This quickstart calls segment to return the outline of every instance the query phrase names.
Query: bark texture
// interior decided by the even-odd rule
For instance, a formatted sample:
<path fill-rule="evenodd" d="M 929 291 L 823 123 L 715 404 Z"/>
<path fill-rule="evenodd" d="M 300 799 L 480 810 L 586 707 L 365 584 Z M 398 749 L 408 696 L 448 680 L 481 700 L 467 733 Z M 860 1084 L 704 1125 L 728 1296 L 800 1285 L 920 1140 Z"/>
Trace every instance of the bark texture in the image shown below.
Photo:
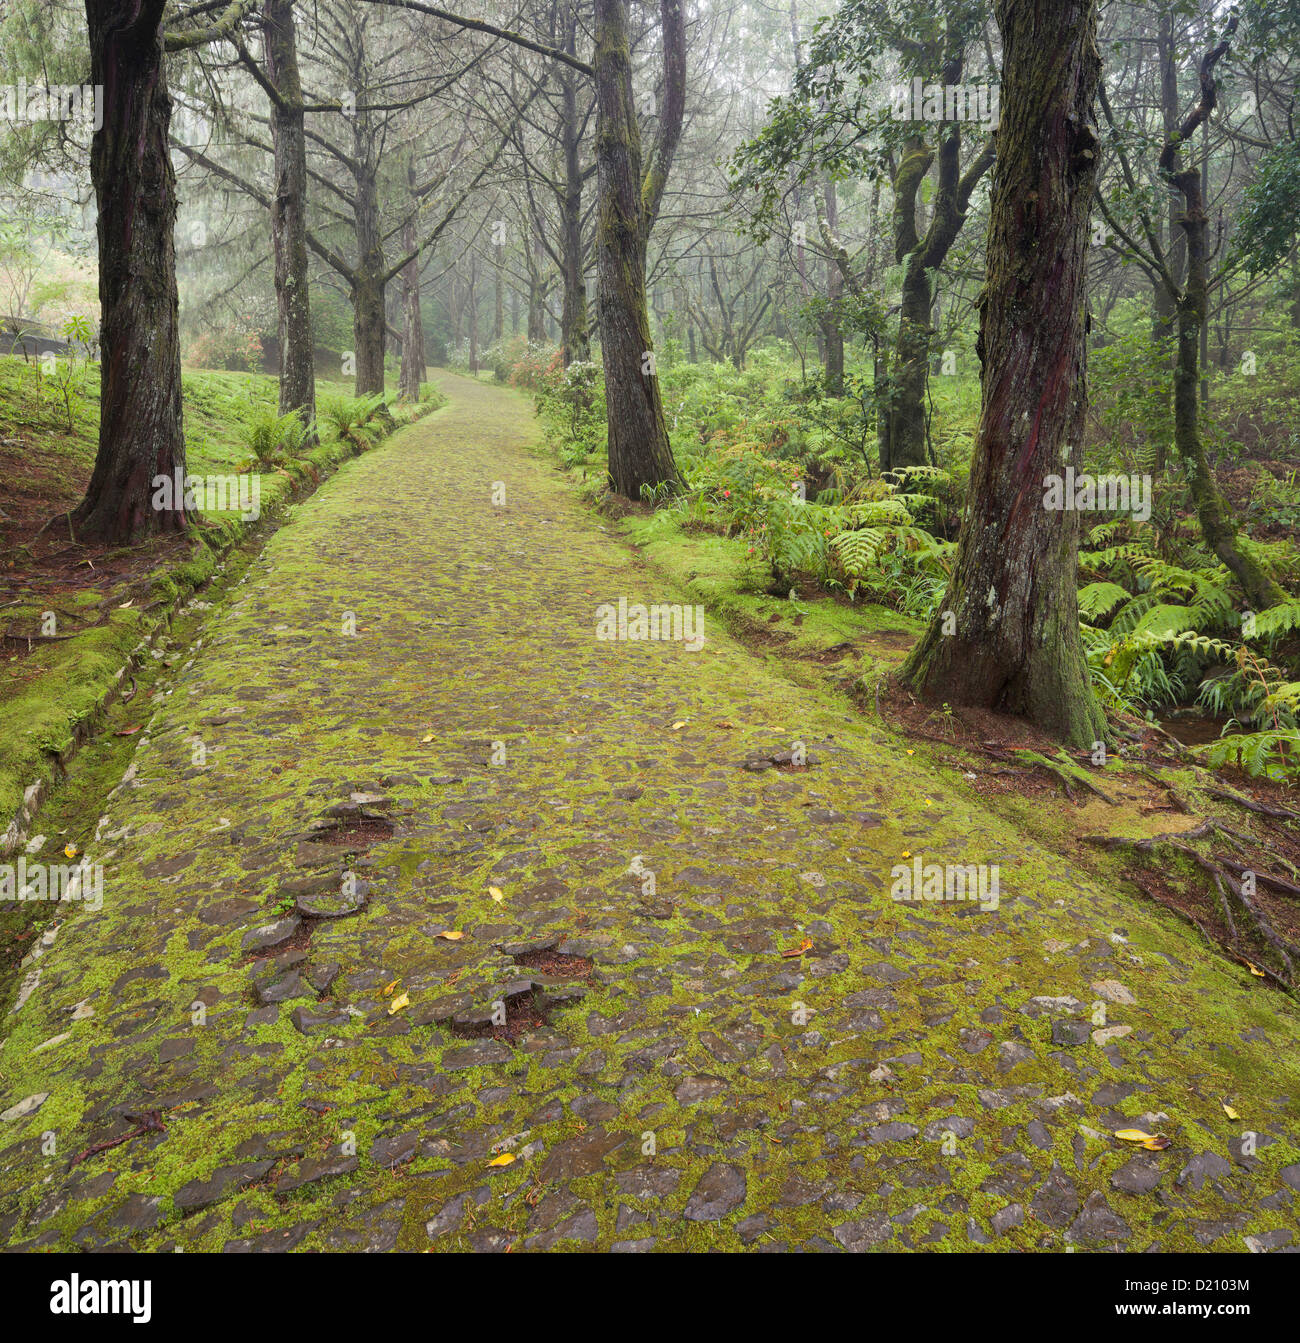
<path fill-rule="evenodd" d="M 91 55 L 91 83 L 104 87 L 104 122 L 91 141 L 91 173 L 98 209 L 99 296 L 101 307 L 101 412 L 97 458 L 85 498 L 72 515 L 78 536 L 123 545 L 156 533 L 182 531 L 187 523 L 184 508 L 154 509 L 152 478 L 185 470 L 178 312 L 173 231 L 176 214 L 175 180 L 168 144 L 171 104 L 165 77 L 161 20 L 165 0 L 85 0 Z"/>
<path fill-rule="evenodd" d="M 262 17 L 268 79 L 283 101 L 271 103 L 275 183 L 270 210 L 281 363 L 279 391 L 279 413 L 299 410 L 303 424 L 312 425 L 315 419 L 314 347 L 310 315 L 307 228 L 307 168 L 302 88 L 297 57 L 294 0 L 265 0 Z"/>
<path fill-rule="evenodd" d="M 596 34 L 594 68 L 597 103 L 597 147 L 599 206 L 597 242 L 601 347 L 606 381 L 609 476 L 614 492 L 638 500 L 644 490 L 676 487 L 679 481 L 668 438 L 654 364 L 646 297 L 646 242 L 668 172 L 663 152 L 657 153 L 643 192 L 641 142 L 632 91 L 627 0 L 595 0 Z M 674 6 L 675 0 L 665 0 L 665 12 Z"/>
<path fill-rule="evenodd" d="M 1083 287 L 1098 144 L 1090 113 L 1099 77 L 1095 0 L 998 0 L 996 12 L 1003 39 L 1002 105 L 988 244 L 988 277 L 981 303 L 982 414 L 954 574 L 942 609 L 910 657 L 902 678 L 928 698 L 1025 716 L 1046 730 L 1079 746 L 1105 736 L 1104 718 L 1091 691 L 1078 628 L 1076 577 L 1079 513 L 1045 508 L 1045 478 L 1081 464 L 1079 447 L 1086 393 Z"/>

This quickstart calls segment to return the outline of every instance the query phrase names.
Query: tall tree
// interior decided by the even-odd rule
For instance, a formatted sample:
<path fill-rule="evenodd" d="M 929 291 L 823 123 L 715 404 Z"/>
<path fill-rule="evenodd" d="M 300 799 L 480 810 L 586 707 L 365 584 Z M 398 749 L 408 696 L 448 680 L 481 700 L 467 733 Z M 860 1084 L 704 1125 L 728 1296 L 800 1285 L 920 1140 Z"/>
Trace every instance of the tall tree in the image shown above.
<path fill-rule="evenodd" d="M 669 442 L 654 361 L 646 296 L 646 247 L 660 204 L 681 128 L 685 93 L 685 33 L 680 0 L 661 0 L 665 76 L 659 134 L 643 176 L 640 133 L 633 97 L 626 0 L 596 0 L 596 37 L 593 63 L 597 102 L 597 151 L 599 195 L 598 260 L 601 347 L 606 383 L 609 477 L 615 492 L 637 500 L 643 491 L 678 485 L 679 478 Z"/>
<path fill-rule="evenodd" d="M 307 168 L 304 99 L 298 63 L 294 8 L 295 0 L 264 0 L 262 19 L 267 81 L 271 95 L 271 116 L 276 184 L 271 199 L 271 230 L 274 252 L 280 358 L 279 413 L 297 410 L 306 426 L 315 421 L 315 387 L 314 348 L 310 316 L 307 228 Z"/>
<path fill-rule="evenodd" d="M 1173 380 L 1174 446 L 1180 458 L 1189 465 L 1191 495 L 1205 544 L 1230 570 L 1251 604 L 1259 611 L 1285 600 L 1285 593 L 1241 538 L 1230 507 L 1219 486 L 1207 455 L 1201 431 L 1198 392 L 1211 291 L 1224 283 L 1225 273 L 1210 277 L 1209 217 L 1206 209 L 1203 165 L 1183 162 L 1185 149 L 1207 123 L 1219 100 L 1214 70 L 1228 52 L 1240 18 L 1233 12 L 1226 23 L 1224 37 L 1205 52 L 1198 66 L 1199 99 L 1165 139 L 1158 161 L 1159 176 L 1182 202 L 1176 220 L 1185 250 L 1185 269 L 1180 279 L 1177 260 L 1161 244 L 1158 224 L 1147 210 L 1138 208 L 1137 219 L 1144 239 L 1125 226 L 1103 197 L 1098 201 L 1106 220 L 1123 244 L 1166 293 L 1166 305 L 1174 310 L 1177 344 Z M 1114 141 L 1124 183 L 1131 192 L 1137 179 L 1121 141 Z M 1103 98 L 1108 121 L 1114 130 L 1115 118 Z"/>
<path fill-rule="evenodd" d="M 177 203 L 168 139 L 171 110 L 163 50 L 179 50 L 228 37 L 252 9 L 254 0 L 230 0 L 229 4 L 200 6 L 202 13 L 218 15 L 207 25 L 164 37 L 162 23 L 167 0 L 86 0 L 92 84 L 103 88 L 103 122 L 92 139 L 91 176 L 96 199 L 101 317 L 101 408 L 97 458 L 84 499 L 71 516 L 78 535 L 110 544 L 127 544 L 153 534 L 182 531 L 187 522 L 182 499 L 173 499 L 173 509 L 153 508 L 154 477 L 185 473 L 178 304 L 173 233 Z"/>
<path fill-rule="evenodd" d="M 1076 591 L 1078 513 L 1047 507 L 1046 480 L 1081 462 L 1080 437 L 1086 403 L 1084 281 L 1098 144 L 1091 111 L 1101 71 L 1096 41 L 1096 0 L 996 0 L 996 14 L 1003 41 L 1002 109 L 987 248 L 987 280 L 981 304 L 982 411 L 957 557 L 946 599 L 903 669 L 903 679 L 926 697 L 1025 716 L 1048 732 L 1082 746 L 1105 736 L 1104 717 L 1093 696 L 1080 640 Z"/>

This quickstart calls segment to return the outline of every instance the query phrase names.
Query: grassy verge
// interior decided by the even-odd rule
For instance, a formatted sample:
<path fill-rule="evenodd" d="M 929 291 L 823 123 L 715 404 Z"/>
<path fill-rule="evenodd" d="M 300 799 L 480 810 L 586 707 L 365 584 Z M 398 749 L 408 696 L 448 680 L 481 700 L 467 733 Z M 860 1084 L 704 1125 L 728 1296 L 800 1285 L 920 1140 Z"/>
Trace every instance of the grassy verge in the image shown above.
<path fill-rule="evenodd" d="M 0 854 L 13 850 L 43 793 L 101 719 L 107 703 L 135 679 L 128 668 L 145 656 L 146 645 L 169 624 L 178 603 L 213 580 L 232 546 L 253 540 L 278 523 L 290 501 L 309 491 L 357 450 L 358 444 L 323 431 L 322 441 L 300 456 L 257 472 L 260 518 L 245 522 L 237 511 L 210 511 L 186 536 L 110 552 L 81 546 L 56 523 L 42 534 L 41 525 L 76 505 L 93 466 L 98 430 L 98 405 L 93 368 L 69 386 L 38 375 L 36 363 L 0 357 L 0 466 L 7 488 L 0 510 Z M 266 375 L 194 370 L 183 374 L 187 468 L 194 475 L 233 475 L 249 466 L 248 436 L 253 424 L 277 409 L 277 382 Z M 442 404 L 435 391 L 427 401 L 397 410 L 400 425 Z M 347 396 L 347 385 L 320 380 L 317 394 L 322 403 Z"/>

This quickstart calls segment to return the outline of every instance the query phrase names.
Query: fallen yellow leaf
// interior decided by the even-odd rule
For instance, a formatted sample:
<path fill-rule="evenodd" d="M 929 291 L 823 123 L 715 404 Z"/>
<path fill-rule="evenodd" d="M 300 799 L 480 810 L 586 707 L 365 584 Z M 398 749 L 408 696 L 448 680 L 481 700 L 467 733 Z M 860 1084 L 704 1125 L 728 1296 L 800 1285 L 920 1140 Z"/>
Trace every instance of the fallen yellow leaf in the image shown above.
<path fill-rule="evenodd" d="M 1259 977 L 1266 977 L 1265 972 L 1256 967 L 1253 963 L 1247 962 L 1248 968 L 1252 975 Z"/>
<path fill-rule="evenodd" d="M 64 850 L 65 856 L 70 859 L 75 857 L 78 851 L 75 845 L 70 843 L 71 844 L 66 845 Z"/>
<path fill-rule="evenodd" d="M 388 1014 L 392 1015 L 410 1005 L 410 1001 L 408 993 L 404 992 L 390 1003 L 388 1009 Z"/>
<path fill-rule="evenodd" d="M 1114 1136 L 1124 1141 L 1144 1143 L 1152 1140 L 1155 1136 L 1139 1129 L 1123 1129 L 1115 1132 Z"/>
<path fill-rule="evenodd" d="M 811 939 L 804 937 L 797 948 L 787 949 L 781 953 L 783 958 L 794 958 L 801 957 L 805 952 L 811 948 L 813 944 Z"/>
<path fill-rule="evenodd" d="M 491 1167 L 502 1167 L 513 1163 L 516 1159 L 515 1155 L 507 1152 L 499 1155 L 491 1160 L 488 1164 Z"/>
<path fill-rule="evenodd" d="M 1157 1151 L 1162 1150 L 1171 1145 L 1171 1140 L 1167 1137 L 1163 1135 L 1156 1135 L 1140 1144 L 1146 1150 Z"/>
<path fill-rule="evenodd" d="M 462 939 L 464 935 L 463 931 L 459 930 L 444 930 L 435 935 L 446 940 L 457 941 Z"/>
<path fill-rule="evenodd" d="M 491 897 L 495 902 L 499 903 L 503 901 L 505 897 L 501 889 L 495 886 L 490 886 L 488 889 Z"/>
<path fill-rule="evenodd" d="M 430 733 L 421 739 L 423 745 L 432 742 L 434 739 L 434 734 Z"/>
<path fill-rule="evenodd" d="M 383 997 L 390 997 L 396 988 L 399 981 L 393 980 L 380 989 L 378 996 Z"/>
<path fill-rule="evenodd" d="M 1223 1111 L 1229 1120 L 1238 1120 L 1240 1117 L 1237 1111 L 1225 1102 L 1221 1102 Z"/>
<path fill-rule="evenodd" d="M 687 724 L 687 720 L 680 720 L 671 724 L 671 730 L 676 731 L 683 729 Z"/>

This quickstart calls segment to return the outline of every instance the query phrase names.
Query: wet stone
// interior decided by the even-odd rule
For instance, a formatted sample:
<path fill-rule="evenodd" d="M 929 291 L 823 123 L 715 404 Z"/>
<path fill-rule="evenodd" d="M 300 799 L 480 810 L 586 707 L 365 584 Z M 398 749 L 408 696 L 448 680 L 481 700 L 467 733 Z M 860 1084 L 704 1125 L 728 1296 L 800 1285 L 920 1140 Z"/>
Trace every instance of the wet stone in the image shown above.
<path fill-rule="evenodd" d="M 278 1004 L 299 998 L 312 996 L 309 986 L 305 983 L 297 969 L 280 970 L 274 969 L 254 978 L 253 985 L 254 993 L 259 1004 L 263 1006 Z"/>
<path fill-rule="evenodd" d="M 853 1253 L 860 1253 L 882 1244 L 889 1238 L 892 1228 L 888 1216 L 883 1213 L 873 1213 L 866 1218 L 842 1224 L 833 1231 L 834 1238 L 845 1249 Z"/>
<path fill-rule="evenodd" d="M 419 1143 L 419 1132 L 411 1131 L 376 1139 L 371 1148 L 371 1160 L 384 1167 L 392 1167 L 404 1164 L 415 1156 Z"/>
<path fill-rule="evenodd" d="M 919 1129 L 914 1125 L 895 1121 L 874 1127 L 869 1132 L 870 1140 L 876 1144 L 890 1142 L 903 1141 L 914 1137 L 919 1133 Z"/>
<path fill-rule="evenodd" d="M 1252 1253 L 1264 1253 L 1278 1250 L 1291 1243 L 1293 1235 L 1292 1230 L 1281 1228 L 1275 1230 L 1244 1236 L 1243 1240 L 1248 1248 Z"/>
<path fill-rule="evenodd" d="M 532 1237 L 525 1242 L 527 1249 L 546 1250 L 563 1241 L 593 1242 L 598 1238 L 599 1230 L 595 1214 L 588 1209 L 575 1214 L 548 1231 Z"/>
<path fill-rule="evenodd" d="M 367 904 L 371 885 L 363 881 L 355 881 L 344 887 L 311 894 L 299 895 L 295 901 L 295 909 L 304 917 L 321 920 L 338 919 L 357 913 Z"/>
<path fill-rule="evenodd" d="M 539 1171 L 539 1180 L 543 1182 L 566 1180 L 593 1173 L 603 1168 L 608 1156 L 622 1146 L 628 1139 L 626 1134 L 611 1133 L 599 1128 L 594 1128 L 576 1137 L 560 1142 L 547 1157 Z"/>
<path fill-rule="evenodd" d="M 140 1193 L 132 1193 L 114 1211 L 107 1220 L 106 1226 L 111 1229 L 123 1229 L 129 1232 L 148 1230 L 156 1226 L 164 1218 L 163 1200 L 161 1196 L 151 1196 Z"/>
<path fill-rule="evenodd" d="M 1055 1164 L 1048 1178 L 1039 1188 L 1030 1203 L 1030 1210 L 1036 1220 L 1052 1229 L 1063 1230 L 1070 1225 L 1078 1213 L 1080 1204 L 1078 1191 Z"/>
<path fill-rule="evenodd" d="M 261 951 L 275 947 L 290 939 L 301 926 L 301 919 L 294 914 L 253 929 L 243 937 L 241 948 L 245 953 Z"/>
<path fill-rule="evenodd" d="M 674 1095 L 679 1104 L 692 1105 L 725 1094 L 729 1088 L 729 1084 L 722 1078 L 699 1076 L 686 1079 L 676 1088 Z"/>
<path fill-rule="evenodd" d="M 1085 1022 L 1058 1019 L 1052 1022 L 1052 1043 L 1060 1047 L 1071 1048 L 1087 1043 L 1091 1027 Z"/>
<path fill-rule="evenodd" d="M 306 1159 L 285 1171 L 276 1182 L 276 1191 L 282 1193 L 289 1192 L 324 1179 L 350 1174 L 356 1170 L 359 1164 L 358 1156 L 346 1156 L 341 1153 L 319 1159 Z"/>
<path fill-rule="evenodd" d="M 308 982 L 317 993 L 323 995 L 327 993 L 336 981 L 341 972 L 341 966 L 334 961 L 320 966 L 309 969 L 306 976 Z"/>
<path fill-rule="evenodd" d="M 698 1222 L 714 1222 L 730 1214 L 744 1202 L 747 1192 L 747 1184 L 744 1172 L 737 1166 L 714 1162 L 702 1176 L 687 1202 L 683 1215 L 688 1220 Z"/>
<path fill-rule="evenodd" d="M 297 1007 L 291 1014 L 290 1019 L 297 1030 L 304 1035 L 310 1035 L 347 1026 L 351 1020 L 346 1013 L 320 1013 L 306 1007 Z"/>
<path fill-rule="evenodd" d="M 1113 1243 L 1126 1241 L 1132 1233 L 1128 1223 L 1111 1209 L 1101 1191 L 1093 1191 L 1088 1195 L 1082 1211 L 1070 1227 L 1067 1234 L 1069 1239 L 1076 1242 L 1099 1243 Z"/>
<path fill-rule="evenodd" d="M 513 1050 L 505 1043 L 492 1040 L 486 1040 L 479 1043 L 444 1051 L 442 1065 L 444 1069 L 457 1070 L 506 1063 L 514 1057 Z"/>
<path fill-rule="evenodd" d="M 274 1165 L 274 1159 L 218 1168 L 208 1179 L 191 1181 L 177 1190 L 174 1196 L 175 1207 L 179 1212 L 190 1213 L 211 1205 L 221 1199 L 235 1194 L 263 1177 Z"/>
<path fill-rule="evenodd" d="M 1233 1172 L 1230 1162 L 1214 1153 L 1206 1152 L 1193 1157 L 1181 1170 L 1176 1182 L 1180 1186 L 1189 1185 L 1195 1191 L 1199 1191 L 1207 1180 L 1229 1175 Z"/>

